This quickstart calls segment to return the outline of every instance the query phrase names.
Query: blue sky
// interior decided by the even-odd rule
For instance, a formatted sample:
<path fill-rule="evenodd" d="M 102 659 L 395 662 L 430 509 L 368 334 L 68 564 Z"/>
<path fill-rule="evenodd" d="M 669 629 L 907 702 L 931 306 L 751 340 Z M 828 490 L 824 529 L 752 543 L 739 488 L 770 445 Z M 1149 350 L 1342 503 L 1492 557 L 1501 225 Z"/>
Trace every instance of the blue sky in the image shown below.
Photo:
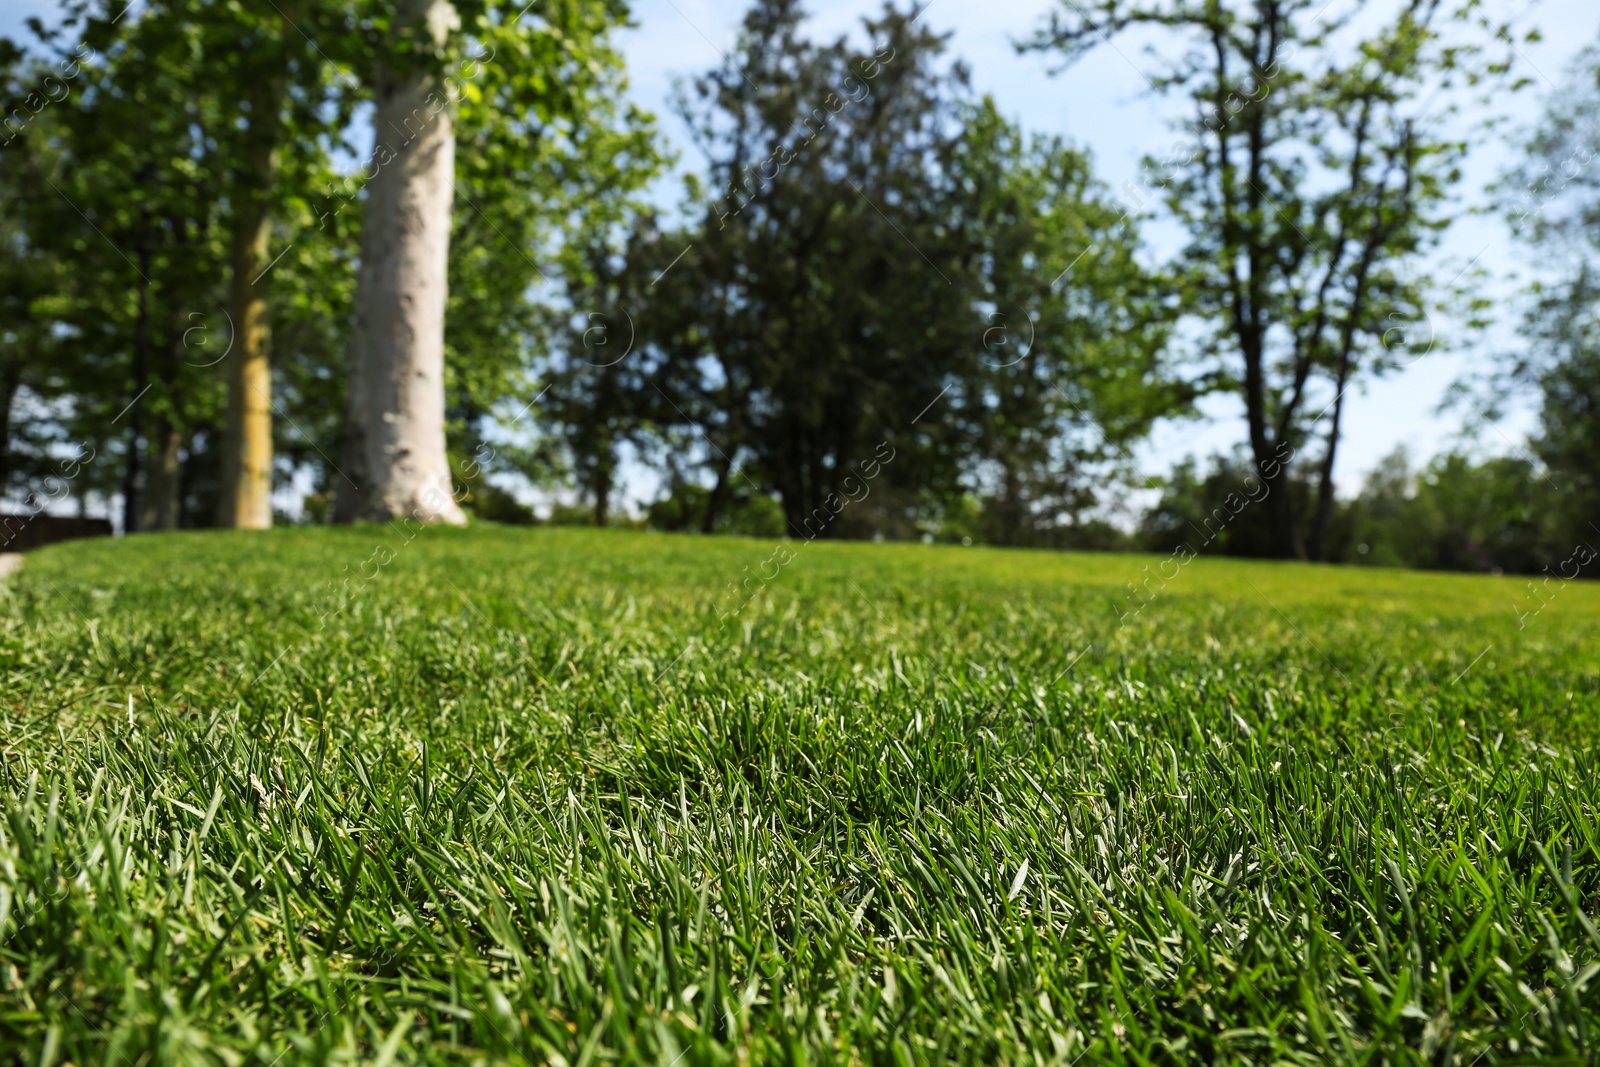
<path fill-rule="evenodd" d="M 1513 121 L 1502 135 L 1474 141 L 1455 222 L 1441 246 L 1420 267 L 1445 284 L 1469 267 L 1487 272 L 1485 291 L 1503 311 L 1501 326 L 1486 336 L 1471 337 L 1454 322 L 1434 321 L 1439 349 L 1401 372 L 1370 382 L 1347 397 L 1345 430 L 1336 475 L 1342 492 L 1356 492 L 1363 475 L 1399 443 L 1422 459 L 1456 443 L 1464 422 L 1462 411 L 1436 411 L 1452 381 L 1489 369 L 1495 351 L 1515 343 L 1515 296 L 1534 268 L 1529 255 L 1494 216 L 1473 211 L 1484 204 L 1483 186 L 1516 157 L 1515 131 L 1533 124 L 1549 91 L 1563 80 L 1572 58 L 1600 34 L 1600 7 L 1591 0 L 1488 0 L 1489 13 L 1543 31 L 1543 41 L 1523 47 L 1521 61 L 1534 86 L 1497 104 Z M 950 36 L 950 51 L 968 62 L 976 90 L 993 95 L 1002 110 L 1029 130 L 1062 134 L 1093 153 L 1100 176 L 1114 188 L 1137 179 L 1140 157 L 1165 150 L 1177 136 L 1170 126 L 1174 105 L 1150 95 L 1146 77 L 1161 70 L 1158 34 L 1119 37 L 1059 75 L 1048 56 L 1017 53 L 1013 43 L 1034 31 L 1061 0 L 932 0 L 921 18 Z M 660 116 L 663 132 L 677 147 L 687 168 L 698 163 L 670 106 L 674 83 L 716 64 L 731 46 L 745 5 L 734 0 L 634 0 L 636 27 L 621 34 L 634 101 Z M 1208 418 L 1161 424 L 1139 454 L 1146 473 L 1163 473 L 1184 456 L 1228 449 L 1243 438 L 1241 407 L 1231 398 L 1213 397 L 1205 406 Z M 819 38 L 855 31 L 863 16 L 881 11 L 881 0 L 810 0 L 811 30 Z M 1477 436 L 1481 448 L 1499 453 L 1519 448 L 1533 422 L 1526 404 Z M 58 6 L 49 0 L 9 0 L 0 9 L 0 33 L 27 40 L 23 22 L 31 14 L 53 22 Z M 1169 224 L 1147 230 L 1152 256 L 1173 251 L 1180 236 Z M 651 495 L 651 479 L 635 471 L 628 492 L 635 500 Z M 664 204 L 676 199 L 676 183 L 668 179 L 657 191 Z M 1330 17 L 1355 0 L 1328 0 Z"/>

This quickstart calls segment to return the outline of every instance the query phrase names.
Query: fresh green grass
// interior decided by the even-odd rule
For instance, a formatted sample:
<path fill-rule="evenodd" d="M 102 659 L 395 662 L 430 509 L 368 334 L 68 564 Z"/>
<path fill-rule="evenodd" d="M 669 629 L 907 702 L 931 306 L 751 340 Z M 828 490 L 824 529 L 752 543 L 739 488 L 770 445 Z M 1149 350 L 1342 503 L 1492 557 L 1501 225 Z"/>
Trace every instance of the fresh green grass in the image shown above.
<path fill-rule="evenodd" d="M 277 1064 L 311 1061 L 754 1063 L 1595 1062 L 1600 1043 L 1599 586 L 1552 582 L 1549 607 L 1517 624 L 1524 580 L 1197 560 L 1120 627 L 1126 584 L 1158 559 L 882 545 L 796 545 L 780 570 L 771 543 L 564 530 L 398 531 L 379 527 L 83 541 L 36 553 L 1 592 L 0 1052 L 26 1065 Z M 727 582 L 776 575 L 736 617 Z M 329 581 L 351 579 L 342 608 Z"/>

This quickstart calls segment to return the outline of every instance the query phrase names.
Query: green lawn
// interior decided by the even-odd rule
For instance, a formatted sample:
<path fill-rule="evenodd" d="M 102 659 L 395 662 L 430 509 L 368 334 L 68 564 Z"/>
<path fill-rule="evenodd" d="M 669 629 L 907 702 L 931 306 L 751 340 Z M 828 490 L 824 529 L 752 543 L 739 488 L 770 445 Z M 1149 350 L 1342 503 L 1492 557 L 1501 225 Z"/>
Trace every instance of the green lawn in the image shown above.
<path fill-rule="evenodd" d="M 1196 560 L 1129 615 L 1126 583 L 1162 569 L 1160 558 L 891 545 L 771 543 L 592 531 L 367 528 L 83 541 L 35 553 L 1 591 L 0 1055 L 30 1065 L 275 1064 L 315 1061 L 754 1063 L 1595 1062 L 1600 1049 L 1600 777 L 1600 585 L 1552 582 L 1536 616 L 1524 580 Z"/>

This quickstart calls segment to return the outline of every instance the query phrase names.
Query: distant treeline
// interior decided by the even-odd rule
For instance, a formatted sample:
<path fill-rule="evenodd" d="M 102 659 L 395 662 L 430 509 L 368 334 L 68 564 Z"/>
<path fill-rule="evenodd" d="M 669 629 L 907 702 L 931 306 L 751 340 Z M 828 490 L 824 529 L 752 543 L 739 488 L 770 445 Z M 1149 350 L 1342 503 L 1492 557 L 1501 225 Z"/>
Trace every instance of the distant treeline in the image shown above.
<path fill-rule="evenodd" d="M 1023 130 L 980 94 L 921 8 L 890 3 L 844 38 L 814 40 L 795 0 L 754 0 L 724 61 L 681 86 L 675 106 L 694 140 L 674 209 L 645 194 L 669 161 L 651 116 L 629 105 L 613 31 L 629 17 L 621 0 L 578 0 L 537 10 L 505 0 L 303 1 L 294 14 L 202 0 L 153 0 L 134 11 L 74 0 L 29 43 L 0 42 L 0 88 L 7 101 L 0 173 L 0 493 L 33 509 L 118 507 L 126 530 L 368 519 L 532 521 L 530 491 L 564 500 L 545 520 L 801 538 L 887 538 L 1066 548 L 1127 548 L 1533 573 L 1567 558 L 1600 510 L 1600 390 L 1591 271 L 1600 207 L 1592 126 L 1599 62 L 1589 53 L 1498 186 L 1508 218 L 1555 279 L 1528 294 L 1522 344 L 1493 379 L 1461 386 L 1479 411 L 1515 394 L 1539 399 L 1540 432 L 1512 458 L 1389 459 L 1353 501 L 1333 492 L 1348 397 L 1368 382 L 1463 348 L 1493 313 L 1472 273 L 1443 286 L 1420 267 L 1459 208 L 1465 143 L 1431 90 L 1446 75 L 1494 89 L 1524 78 L 1508 28 L 1485 20 L 1442 27 L 1439 4 L 1373 12 L 1363 41 L 1335 43 L 1308 6 L 1063 3 L 1022 46 L 1067 63 L 1130 28 L 1153 24 L 1175 48 L 1158 87 L 1192 115 L 1152 147 L 1138 181 L 1109 189 L 1082 148 Z M 1128 509 L 1136 448 L 1158 421 L 1195 418 L 1197 400 L 1222 394 L 1244 412 L 1240 453 L 1172 470 L 1147 512 Z M 1177 224 L 1187 241 L 1159 263 L 1140 237 L 1150 216 Z M 643 469 L 662 487 L 641 514 L 618 503 Z"/>

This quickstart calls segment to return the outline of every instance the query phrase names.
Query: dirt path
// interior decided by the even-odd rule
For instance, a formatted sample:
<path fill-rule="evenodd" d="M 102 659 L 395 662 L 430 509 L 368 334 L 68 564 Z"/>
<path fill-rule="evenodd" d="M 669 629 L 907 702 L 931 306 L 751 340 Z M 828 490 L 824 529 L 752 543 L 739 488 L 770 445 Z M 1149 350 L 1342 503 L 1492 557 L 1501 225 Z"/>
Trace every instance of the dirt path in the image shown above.
<path fill-rule="evenodd" d="M 23 560 L 23 555 L 19 553 L 0 553 L 0 579 L 5 577 L 19 569 Z"/>

